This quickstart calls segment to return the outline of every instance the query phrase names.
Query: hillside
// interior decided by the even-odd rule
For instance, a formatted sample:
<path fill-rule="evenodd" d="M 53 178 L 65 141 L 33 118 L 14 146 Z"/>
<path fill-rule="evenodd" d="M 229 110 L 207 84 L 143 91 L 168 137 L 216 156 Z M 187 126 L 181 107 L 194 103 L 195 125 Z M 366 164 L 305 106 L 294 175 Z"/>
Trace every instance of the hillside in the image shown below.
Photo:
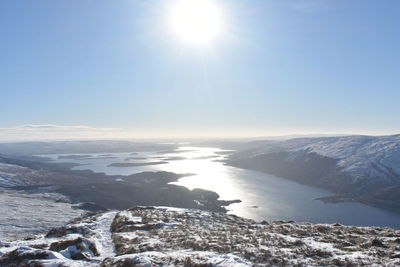
<path fill-rule="evenodd" d="M 338 194 L 349 194 L 361 199 L 372 201 L 375 191 L 388 187 L 392 188 L 396 185 L 400 185 L 400 135 L 391 136 L 351 136 L 308 138 L 300 138 L 281 141 L 262 142 L 256 149 L 253 144 L 249 144 L 250 149 L 242 149 L 230 157 L 226 164 L 238 167 L 256 170 L 273 174 L 285 178 L 311 185 L 326 188 Z M 399 210 L 400 206 L 396 205 L 395 209 Z M 382 201 L 376 204 L 382 205 Z"/>
<path fill-rule="evenodd" d="M 397 266 L 400 262 L 400 231 L 387 228 L 345 226 L 338 224 L 333 225 L 289 222 L 256 222 L 231 215 L 195 210 L 161 207 L 137 207 L 118 212 L 111 211 L 77 219 L 64 226 L 50 230 L 46 235 L 20 241 L 0 242 L 0 266 L 154 266 L 262 266 L 305 265 L 309 266 L 330 265 L 347 266 L 358 265 Z"/>

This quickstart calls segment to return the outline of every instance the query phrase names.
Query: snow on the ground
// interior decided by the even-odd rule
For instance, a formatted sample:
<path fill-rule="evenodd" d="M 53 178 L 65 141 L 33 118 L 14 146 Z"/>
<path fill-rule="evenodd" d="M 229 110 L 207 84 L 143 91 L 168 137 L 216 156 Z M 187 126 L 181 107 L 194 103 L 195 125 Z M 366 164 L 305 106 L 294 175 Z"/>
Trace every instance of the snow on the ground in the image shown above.
<path fill-rule="evenodd" d="M 119 256 L 105 260 L 105 264 L 112 265 L 116 265 L 119 263 L 125 263 L 125 266 L 134 266 L 134 264 L 142 266 L 155 266 L 162 263 L 162 266 L 168 267 L 177 266 L 184 266 L 180 263 L 186 264 L 185 266 L 196 266 L 197 263 L 200 266 L 206 262 L 212 266 L 219 267 L 246 267 L 253 266 L 250 262 L 242 258 L 232 254 L 223 254 L 223 255 L 213 252 L 203 251 L 179 250 L 178 251 L 166 252 L 150 251 Z"/>
<path fill-rule="evenodd" d="M 30 194 L 14 190 L 4 189 L 0 189 L 0 240 L 2 241 L 25 237 L 25 236 L 44 232 L 53 227 L 61 225 L 76 217 L 81 215 L 83 211 L 78 209 L 73 209 L 70 203 L 62 202 L 66 200 L 64 196 L 54 193 L 46 193 Z"/>
<path fill-rule="evenodd" d="M 314 152 L 322 156 L 337 159 L 339 160 L 338 164 L 346 171 L 356 176 L 366 176 L 373 178 L 387 179 L 393 175 L 400 179 L 400 135 L 394 135 L 390 136 L 350 136 L 332 137 L 310 138 L 300 138 L 277 142 L 273 142 L 251 150 L 251 155 L 255 155 L 282 151 L 291 152 L 293 157 L 302 153 L 307 153 Z"/>
<path fill-rule="evenodd" d="M 131 222 L 135 222 L 140 223 L 142 222 L 142 218 L 140 217 L 136 217 L 132 216 L 132 213 L 128 211 L 124 210 L 125 211 L 120 211 L 119 213 L 120 215 L 125 217 Z"/>
<path fill-rule="evenodd" d="M 185 256 L 176 256 L 173 252 L 188 251 L 195 253 L 199 251 L 205 251 L 219 254 L 215 257 L 224 257 L 228 255 L 234 255 L 244 260 L 244 264 L 261 266 L 280 265 L 293 265 L 300 264 L 312 266 L 325 265 L 350 265 L 371 264 L 393 266 L 400 263 L 400 232 L 389 228 L 359 227 L 350 227 L 337 224 L 333 225 L 288 222 L 260 223 L 238 217 L 223 214 L 172 208 L 142 208 L 138 207 L 117 214 L 112 226 L 113 236 L 117 254 L 122 256 L 108 260 L 110 264 L 122 264 L 124 257 L 137 260 L 138 255 L 147 255 L 147 251 L 157 251 L 163 253 L 154 255 L 150 258 L 146 258 L 147 262 L 153 263 L 159 261 L 169 264 L 164 258 L 164 253 L 181 263 L 185 260 Z M 142 217 L 142 221 L 128 219 Z M 211 263 L 209 260 L 201 263 Z M 232 266 L 229 264 L 220 266 Z"/>
<path fill-rule="evenodd" d="M 46 254 L 38 259 L 43 266 L 69 266 L 73 267 L 94 266 L 98 266 L 103 259 L 107 257 L 111 257 L 115 255 L 114 249 L 114 245 L 111 238 L 110 226 L 117 211 L 111 211 L 105 213 L 89 217 L 85 217 L 77 220 L 63 227 L 55 228 L 47 233 L 47 235 L 39 235 L 35 239 L 5 242 L 0 242 L 0 266 L 3 267 L 1 260 L 3 255 L 9 255 L 6 253 L 18 253 L 19 257 L 23 257 L 24 254 L 31 253 L 34 260 L 37 255 Z M 82 256 L 86 258 L 77 259 Z"/>
<path fill-rule="evenodd" d="M 90 239 L 94 242 L 100 254 L 99 258 L 110 257 L 115 255 L 115 250 L 111 236 L 110 226 L 117 212 L 115 211 L 111 211 L 102 214 L 93 222 L 85 222 L 75 225 L 77 226 L 81 226 L 89 228 L 92 231 Z"/>
<path fill-rule="evenodd" d="M 16 177 L 22 174 L 27 176 L 32 174 L 35 171 L 33 171 L 28 168 L 10 164 L 2 163 L 0 161 L 0 186 L 7 187 L 23 185 L 26 185 L 30 183 L 28 183 L 22 179 L 16 179 Z"/>
<path fill-rule="evenodd" d="M 11 242 L 0 242 L 0 266 L 19 261 L 28 264 L 40 263 L 46 266 L 97 266 L 108 267 L 131 266 L 214 266 L 218 267 L 273 266 L 358 266 L 362 265 L 375 266 L 400 266 L 400 231 L 388 228 L 370 227 L 355 227 L 351 226 L 287 222 L 259 223 L 232 215 L 194 210 L 160 207 L 136 207 L 120 212 L 108 212 L 78 219 L 63 227 L 55 228 L 37 239 Z"/>

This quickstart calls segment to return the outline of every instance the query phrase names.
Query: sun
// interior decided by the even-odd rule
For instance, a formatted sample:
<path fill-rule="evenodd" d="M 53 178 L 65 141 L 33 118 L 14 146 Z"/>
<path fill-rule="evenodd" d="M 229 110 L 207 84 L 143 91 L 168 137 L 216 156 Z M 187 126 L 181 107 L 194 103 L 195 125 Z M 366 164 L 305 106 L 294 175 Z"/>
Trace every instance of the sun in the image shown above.
<path fill-rule="evenodd" d="M 172 7 L 169 20 L 170 26 L 174 34 L 180 39 L 185 42 L 198 45 L 208 44 L 220 37 L 223 31 L 223 20 L 221 10 L 213 0 L 178 0 L 173 7 Z"/>

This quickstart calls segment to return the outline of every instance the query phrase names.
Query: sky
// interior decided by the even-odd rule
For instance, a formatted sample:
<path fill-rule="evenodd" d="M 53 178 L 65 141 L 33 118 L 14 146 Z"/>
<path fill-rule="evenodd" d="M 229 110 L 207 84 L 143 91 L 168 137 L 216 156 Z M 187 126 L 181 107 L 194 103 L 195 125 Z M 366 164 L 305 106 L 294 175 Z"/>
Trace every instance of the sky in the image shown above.
<path fill-rule="evenodd" d="M 56 0 L 1 0 L 0 5 L 0 141 L 61 138 L 143 138 L 166 137 L 235 137 L 317 133 L 330 134 L 394 134 L 400 131 L 400 0 L 208 0 L 216 7 L 223 21 L 223 28 L 211 42 L 199 45 L 187 42 L 178 37 L 169 24 L 174 8 L 180 0 Z"/>

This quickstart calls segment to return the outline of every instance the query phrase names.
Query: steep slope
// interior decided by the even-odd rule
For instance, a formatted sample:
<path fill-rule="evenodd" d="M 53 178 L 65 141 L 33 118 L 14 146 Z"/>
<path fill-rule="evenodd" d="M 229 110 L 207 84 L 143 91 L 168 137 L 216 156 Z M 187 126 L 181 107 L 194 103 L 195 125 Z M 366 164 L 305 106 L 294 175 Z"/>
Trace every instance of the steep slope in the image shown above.
<path fill-rule="evenodd" d="M 31 240 L 0 243 L 0 266 L 154 266 L 278 266 L 297 265 L 318 266 L 325 265 L 352 266 L 357 265 L 396 266 L 400 265 L 400 231 L 387 228 L 343 226 L 339 224 L 329 225 L 288 222 L 257 223 L 253 221 L 230 215 L 195 210 L 161 207 L 136 207 L 116 213 L 112 211 L 78 219 L 65 226 L 53 229 L 44 236 Z"/>
<path fill-rule="evenodd" d="M 287 178 L 297 180 L 311 184 L 328 188 L 335 191 L 355 193 L 360 192 L 366 192 L 393 185 L 400 184 L 400 135 L 374 137 L 370 136 L 353 136 L 310 138 L 302 138 L 271 142 L 254 149 L 243 150 L 233 155 L 228 163 L 235 166 L 259 170 L 272 173 Z"/>

